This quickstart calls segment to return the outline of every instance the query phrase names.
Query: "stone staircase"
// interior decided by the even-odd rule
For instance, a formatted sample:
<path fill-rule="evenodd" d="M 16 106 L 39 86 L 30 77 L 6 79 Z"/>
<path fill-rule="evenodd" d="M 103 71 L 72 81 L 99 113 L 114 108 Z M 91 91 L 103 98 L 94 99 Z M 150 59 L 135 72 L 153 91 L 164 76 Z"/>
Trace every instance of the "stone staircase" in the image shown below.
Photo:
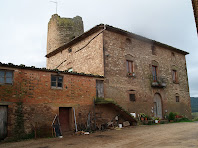
<path fill-rule="evenodd" d="M 98 105 L 108 105 L 108 107 L 109 107 L 116 111 L 117 113 L 118 111 L 119 116 L 121 116 L 125 121 L 129 121 L 131 125 L 137 125 L 137 120 L 132 116 L 131 115 L 131 114 L 115 102 L 111 99 L 97 98 L 95 100 L 95 104 Z"/>

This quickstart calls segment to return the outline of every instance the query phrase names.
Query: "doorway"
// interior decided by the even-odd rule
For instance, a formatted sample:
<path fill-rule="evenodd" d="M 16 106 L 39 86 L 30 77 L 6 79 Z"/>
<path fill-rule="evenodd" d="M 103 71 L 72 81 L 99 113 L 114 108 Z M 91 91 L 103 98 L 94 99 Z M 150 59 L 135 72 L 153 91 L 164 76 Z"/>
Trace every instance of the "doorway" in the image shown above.
<path fill-rule="evenodd" d="M 6 138 L 7 134 L 7 120 L 8 110 L 8 106 L 2 105 L 0 105 L 0 140 L 4 140 L 2 139 Z"/>
<path fill-rule="evenodd" d="M 59 120 L 62 134 L 63 133 L 70 131 L 71 127 L 70 129 L 70 119 L 71 107 L 59 107 Z"/>
<path fill-rule="evenodd" d="M 96 80 L 96 96 L 99 98 L 104 98 L 104 85 L 103 80 Z"/>
<path fill-rule="evenodd" d="M 157 117 L 162 118 L 162 102 L 161 95 L 157 93 L 154 95 L 154 116 Z"/>

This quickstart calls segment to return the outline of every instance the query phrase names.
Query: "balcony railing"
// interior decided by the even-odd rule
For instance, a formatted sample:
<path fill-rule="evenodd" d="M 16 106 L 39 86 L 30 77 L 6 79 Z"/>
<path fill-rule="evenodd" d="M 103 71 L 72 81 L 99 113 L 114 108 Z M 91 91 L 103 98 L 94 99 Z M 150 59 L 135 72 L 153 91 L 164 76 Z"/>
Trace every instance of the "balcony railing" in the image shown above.
<path fill-rule="evenodd" d="M 159 77 L 152 78 L 151 85 L 152 87 L 161 88 L 165 88 L 167 85 L 167 79 L 165 77 L 161 77 L 157 76 Z"/>

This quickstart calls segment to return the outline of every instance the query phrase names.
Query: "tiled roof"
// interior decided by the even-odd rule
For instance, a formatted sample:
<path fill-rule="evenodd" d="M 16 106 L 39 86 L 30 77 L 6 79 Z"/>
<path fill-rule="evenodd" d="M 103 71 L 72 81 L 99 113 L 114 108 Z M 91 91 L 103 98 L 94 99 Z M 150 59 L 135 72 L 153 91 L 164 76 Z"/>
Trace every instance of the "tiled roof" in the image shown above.
<path fill-rule="evenodd" d="M 144 37 L 130 32 L 108 25 L 100 24 L 92 28 L 78 37 L 75 38 L 68 43 L 58 48 L 46 55 L 47 59 L 48 58 L 64 50 L 69 47 L 70 47 L 76 43 L 77 43 L 90 35 L 102 29 L 106 28 L 106 30 L 115 32 L 129 37 L 135 38 L 137 39 L 146 41 L 151 42 L 156 45 L 166 48 L 173 51 L 178 52 L 185 55 L 189 53 L 180 49 L 170 46 L 166 44 L 161 43 L 157 41 Z"/>
<path fill-rule="evenodd" d="M 15 68 L 22 69 L 33 70 L 37 71 L 50 72 L 54 72 L 63 74 L 76 75 L 85 76 L 92 77 L 103 78 L 103 76 L 91 74 L 80 73 L 74 72 L 68 72 L 67 70 L 63 71 L 59 71 L 58 69 L 51 69 L 41 68 L 37 68 L 34 66 L 26 66 L 22 64 L 20 65 L 15 65 L 11 63 L 5 64 L 7 63 L 1 63 L 0 61 L 0 67 Z"/>

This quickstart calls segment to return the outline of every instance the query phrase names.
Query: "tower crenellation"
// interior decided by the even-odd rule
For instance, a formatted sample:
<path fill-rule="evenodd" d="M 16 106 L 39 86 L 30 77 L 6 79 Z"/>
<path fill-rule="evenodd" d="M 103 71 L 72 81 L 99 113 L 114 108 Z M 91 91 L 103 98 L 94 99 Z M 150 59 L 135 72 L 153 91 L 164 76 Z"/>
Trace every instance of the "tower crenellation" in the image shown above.
<path fill-rule="evenodd" d="M 83 32 L 84 34 L 84 28 L 82 18 L 79 16 L 77 16 L 73 18 L 61 18 L 59 15 L 55 14 L 53 14 L 48 24 L 48 28 L 47 43 L 47 54 L 53 51 L 59 47 L 69 42 L 74 38 L 80 36 Z"/>

